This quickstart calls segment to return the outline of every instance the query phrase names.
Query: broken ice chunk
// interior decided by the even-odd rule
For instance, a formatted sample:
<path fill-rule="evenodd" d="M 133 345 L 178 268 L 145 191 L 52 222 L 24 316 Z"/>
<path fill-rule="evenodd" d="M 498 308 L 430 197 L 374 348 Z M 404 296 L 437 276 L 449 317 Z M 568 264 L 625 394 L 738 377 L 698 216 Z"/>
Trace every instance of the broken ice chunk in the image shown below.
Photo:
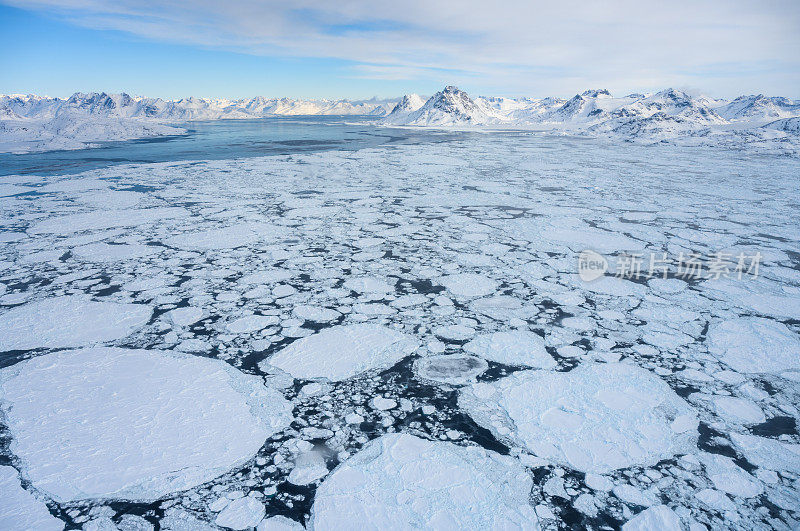
<path fill-rule="evenodd" d="M 692 451 L 697 439 L 696 423 L 678 432 L 671 428 L 674 421 L 684 415 L 695 416 L 694 410 L 663 381 L 646 370 L 630 365 L 615 363 L 606 364 L 588 363 L 565 373 L 534 371 L 519 372 L 493 383 L 481 383 L 462 389 L 458 402 L 479 424 L 517 445 L 526 447 L 537 456 L 558 462 L 580 471 L 602 473 L 633 465 L 649 465 L 678 453 Z"/>
<path fill-rule="evenodd" d="M 432 442 L 405 434 L 390 434 L 373 441 L 337 468 L 318 488 L 311 514 L 310 527 L 318 531 L 350 528 L 354 522 L 372 529 L 420 528 L 424 529 L 451 528 L 456 521 L 461 529 L 538 529 L 538 518 L 527 500 L 533 483 L 523 466 L 512 458 L 490 452 L 478 447 L 463 447 L 447 442 Z"/>
<path fill-rule="evenodd" d="M 411 336 L 383 326 L 371 324 L 356 324 L 335 326 L 296 341 L 258 365 L 261 369 L 268 372 L 270 367 L 278 368 L 299 379 L 326 378 L 333 381 L 343 380 L 365 371 L 377 368 L 387 368 L 414 351 L 418 346 L 418 342 Z"/>

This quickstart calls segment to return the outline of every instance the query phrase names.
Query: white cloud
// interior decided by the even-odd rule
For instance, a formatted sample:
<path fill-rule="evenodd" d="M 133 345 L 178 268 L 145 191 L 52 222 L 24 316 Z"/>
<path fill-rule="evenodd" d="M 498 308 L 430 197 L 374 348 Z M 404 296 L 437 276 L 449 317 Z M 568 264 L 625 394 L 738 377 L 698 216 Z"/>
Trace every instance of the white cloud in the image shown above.
<path fill-rule="evenodd" d="M 255 54 L 342 58 L 357 63 L 352 76 L 382 79 L 451 79 L 506 93 L 567 94 L 591 86 L 606 86 L 616 91 L 662 88 L 667 85 L 699 86 L 720 92 L 758 90 L 784 92 L 800 85 L 800 3 L 794 0 L 665 2 L 652 0 L 600 2 L 512 0 L 506 2 L 405 0 L 345 0 L 340 2 L 251 0 L 173 2 L 169 0 L 10 0 L 11 5 L 66 15 L 74 23 L 93 28 L 120 30 L 155 40 L 229 49 Z"/>

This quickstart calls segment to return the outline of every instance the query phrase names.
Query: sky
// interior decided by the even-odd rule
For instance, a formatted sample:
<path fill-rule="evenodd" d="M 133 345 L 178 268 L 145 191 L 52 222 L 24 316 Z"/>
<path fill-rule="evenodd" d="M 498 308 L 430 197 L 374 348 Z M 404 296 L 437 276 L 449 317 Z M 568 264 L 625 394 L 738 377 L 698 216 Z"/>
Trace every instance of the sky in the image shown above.
<path fill-rule="evenodd" d="M 412 92 L 429 95 L 451 83 L 475 95 L 567 97 L 591 88 L 606 88 L 619 95 L 674 87 L 723 98 L 756 93 L 800 98 L 800 1 L 796 0 L 636 0 L 586 1 L 486 0 L 342 0 L 324 2 L 307 0 L 191 0 L 0 0 L 0 93 L 28 93 L 64 97 L 76 92 L 104 91 L 170 98 L 193 96 L 210 97 L 389 98 Z"/>

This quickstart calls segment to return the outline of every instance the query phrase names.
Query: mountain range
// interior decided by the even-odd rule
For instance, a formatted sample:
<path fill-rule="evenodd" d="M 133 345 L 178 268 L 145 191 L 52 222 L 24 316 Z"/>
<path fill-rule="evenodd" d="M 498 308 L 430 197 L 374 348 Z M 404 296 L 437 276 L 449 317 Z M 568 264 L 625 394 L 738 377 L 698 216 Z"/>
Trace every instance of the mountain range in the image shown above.
<path fill-rule="evenodd" d="M 197 120 L 255 119 L 273 116 L 326 115 L 374 117 L 377 124 L 389 126 L 460 128 L 524 129 L 559 134 L 612 137 L 641 142 L 688 142 L 696 144 L 750 145 L 767 146 L 774 151 L 800 154 L 800 102 L 786 98 L 757 95 L 741 96 L 730 101 L 694 95 L 671 88 L 652 94 L 631 94 L 618 97 L 605 90 L 587 90 L 568 99 L 554 97 L 542 98 L 471 97 L 457 87 L 448 86 L 428 99 L 411 93 L 398 100 L 312 100 L 258 97 L 235 100 L 191 97 L 177 100 L 131 96 L 127 94 L 77 93 L 66 99 L 29 95 L 0 95 L 0 151 L 26 152 L 53 149 L 77 149 L 97 142 L 184 133 L 180 123 Z"/>

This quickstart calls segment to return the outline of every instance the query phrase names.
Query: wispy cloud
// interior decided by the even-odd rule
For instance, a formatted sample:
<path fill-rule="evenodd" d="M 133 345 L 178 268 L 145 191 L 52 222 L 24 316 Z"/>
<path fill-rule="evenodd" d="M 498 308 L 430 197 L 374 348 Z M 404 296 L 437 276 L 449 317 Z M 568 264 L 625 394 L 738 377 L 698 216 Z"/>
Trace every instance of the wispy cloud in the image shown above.
<path fill-rule="evenodd" d="M 800 87 L 800 4 L 796 0 L 663 2 L 652 0 L 601 2 L 512 0 L 503 2 L 407 0 L 403 2 L 379 0 L 346 0 L 341 2 L 252 0 L 174 2 L 169 0 L 5 0 L 8 5 L 58 14 L 81 26 L 127 32 L 148 39 L 239 51 L 252 54 L 336 58 L 355 62 L 354 75 L 378 79 L 438 79 L 450 73 L 457 79 L 471 80 L 481 87 L 496 87 L 506 93 L 567 93 L 594 84 L 620 90 L 644 89 L 683 84 L 729 85 L 733 76 L 743 88 L 760 84 L 767 90 L 788 82 Z"/>

